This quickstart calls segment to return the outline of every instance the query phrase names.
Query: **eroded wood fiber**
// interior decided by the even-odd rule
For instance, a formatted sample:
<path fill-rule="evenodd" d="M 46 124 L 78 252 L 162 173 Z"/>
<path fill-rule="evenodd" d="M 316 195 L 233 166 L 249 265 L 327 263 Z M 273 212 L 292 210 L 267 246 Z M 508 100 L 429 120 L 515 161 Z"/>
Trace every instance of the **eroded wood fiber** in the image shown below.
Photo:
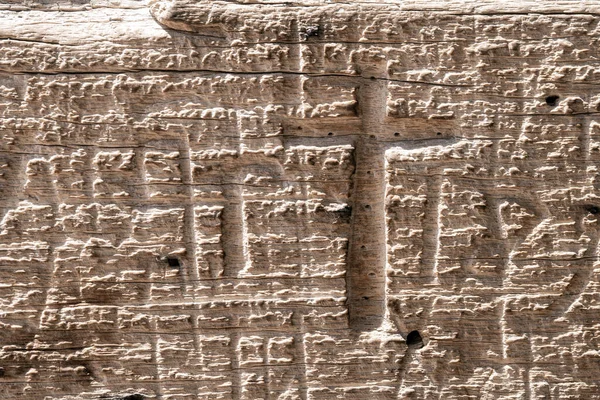
<path fill-rule="evenodd" d="M 321 2 L 136 0 L 0 1 L 0 397 L 4 399 L 233 399 L 237 400 L 398 399 L 600 399 L 599 267 L 600 55 L 600 3 L 596 1 L 473 1 Z"/>

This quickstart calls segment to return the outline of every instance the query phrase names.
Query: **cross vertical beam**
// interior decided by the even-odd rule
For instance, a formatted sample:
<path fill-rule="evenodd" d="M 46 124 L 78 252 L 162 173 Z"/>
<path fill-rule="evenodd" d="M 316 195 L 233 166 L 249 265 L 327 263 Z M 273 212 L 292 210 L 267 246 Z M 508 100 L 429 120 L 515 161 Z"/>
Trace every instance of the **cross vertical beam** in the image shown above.
<path fill-rule="evenodd" d="M 386 84 L 385 80 L 372 79 L 364 79 L 358 93 L 359 109 L 362 121 L 362 133 L 357 139 L 355 145 L 355 166 L 353 202 L 352 236 L 348 256 L 347 289 L 349 320 L 350 327 L 355 330 L 366 331 L 378 329 L 383 325 L 385 312 L 387 256 L 385 209 L 385 146 L 378 139 L 385 118 Z"/>

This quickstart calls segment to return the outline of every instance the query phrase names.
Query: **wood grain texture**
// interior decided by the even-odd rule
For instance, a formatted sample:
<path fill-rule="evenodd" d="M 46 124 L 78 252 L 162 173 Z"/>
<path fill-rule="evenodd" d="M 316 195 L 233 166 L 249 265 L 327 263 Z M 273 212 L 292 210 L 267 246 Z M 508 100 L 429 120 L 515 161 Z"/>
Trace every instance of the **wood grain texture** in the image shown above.
<path fill-rule="evenodd" d="M 600 1 L 401 1 L 389 2 L 126 0 L 0 1 L 0 399 L 84 400 L 196 399 L 267 400 L 375 399 L 530 400 L 600 399 L 600 302 L 600 180 Z"/>

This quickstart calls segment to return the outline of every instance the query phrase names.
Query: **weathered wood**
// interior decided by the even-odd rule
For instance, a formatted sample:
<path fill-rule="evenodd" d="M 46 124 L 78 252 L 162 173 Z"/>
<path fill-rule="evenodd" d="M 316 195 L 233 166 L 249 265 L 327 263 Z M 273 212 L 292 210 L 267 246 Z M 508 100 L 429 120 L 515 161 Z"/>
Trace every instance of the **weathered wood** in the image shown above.
<path fill-rule="evenodd" d="M 483 1 L 313 2 L 152 0 L 0 1 L 0 398 L 7 399 L 439 399 L 593 399 L 599 396 L 598 292 L 600 109 L 599 1 Z"/>

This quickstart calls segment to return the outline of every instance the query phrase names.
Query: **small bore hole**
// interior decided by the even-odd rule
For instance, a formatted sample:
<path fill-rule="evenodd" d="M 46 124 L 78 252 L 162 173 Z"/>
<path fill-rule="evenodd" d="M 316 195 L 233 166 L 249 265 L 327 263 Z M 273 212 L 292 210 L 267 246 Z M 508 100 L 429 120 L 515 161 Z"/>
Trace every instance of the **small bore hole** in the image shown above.
<path fill-rule="evenodd" d="M 369 205 L 365 205 L 365 209 L 371 209 L 371 206 Z"/>
<path fill-rule="evenodd" d="M 369 279 L 370 278 L 374 278 L 376 277 L 376 273 L 372 272 L 368 274 Z"/>
<path fill-rule="evenodd" d="M 443 134 L 441 132 L 437 132 L 436 134 L 437 136 L 441 136 Z"/>
<path fill-rule="evenodd" d="M 547 96 L 545 99 L 546 104 L 550 106 L 556 106 L 557 102 L 558 101 L 560 97 L 557 95 L 550 95 L 552 96 Z"/>
<path fill-rule="evenodd" d="M 367 171 L 367 174 L 372 174 L 372 171 Z"/>
<path fill-rule="evenodd" d="M 366 246 L 365 245 L 361 245 L 360 249 L 361 248 L 362 249 L 366 249 Z"/>
<path fill-rule="evenodd" d="M 395 136 L 397 137 L 401 135 L 400 134 L 399 132 L 395 132 L 394 135 Z"/>
<path fill-rule="evenodd" d="M 371 80 L 375 80 L 376 78 L 373 76 L 370 77 Z"/>
<path fill-rule="evenodd" d="M 362 299 L 365 300 L 369 300 L 369 297 L 367 296 L 363 296 Z"/>
<path fill-rule="evenodd" d="M 146 398 L 144 395 L 140 394 L 134 394 L 130 395 L 127 395 L 121 398 L 123 400 L 145 400 Z"/>
<path fill-rule="evenodd" d="M 179 259 L 175 257 L 167 257 L 167 259 L 166 260 L 170 268 L 179 268 L 181 265 Z"/>
<path fill-rule="evenodd" d="M 417 330 L 413 330 L 415 331 L 411 331 L 407 336 L 406 341 L 407 346 L 413 348 L 422 348 L 424 345 L 423 340 L 420 334 Z"/>
<path fill-rule="evenodd" d="M 592 205 L 588 205 L 587 207 L 586 205 L 586 211 L 590 213 L 595 215 L 600 213 L 600 207 Z"/>
<path fill-rule="evenodd" d="M 328 135 L 329 136 L 333 136 L 333 132 L 329 132 Z"/>

